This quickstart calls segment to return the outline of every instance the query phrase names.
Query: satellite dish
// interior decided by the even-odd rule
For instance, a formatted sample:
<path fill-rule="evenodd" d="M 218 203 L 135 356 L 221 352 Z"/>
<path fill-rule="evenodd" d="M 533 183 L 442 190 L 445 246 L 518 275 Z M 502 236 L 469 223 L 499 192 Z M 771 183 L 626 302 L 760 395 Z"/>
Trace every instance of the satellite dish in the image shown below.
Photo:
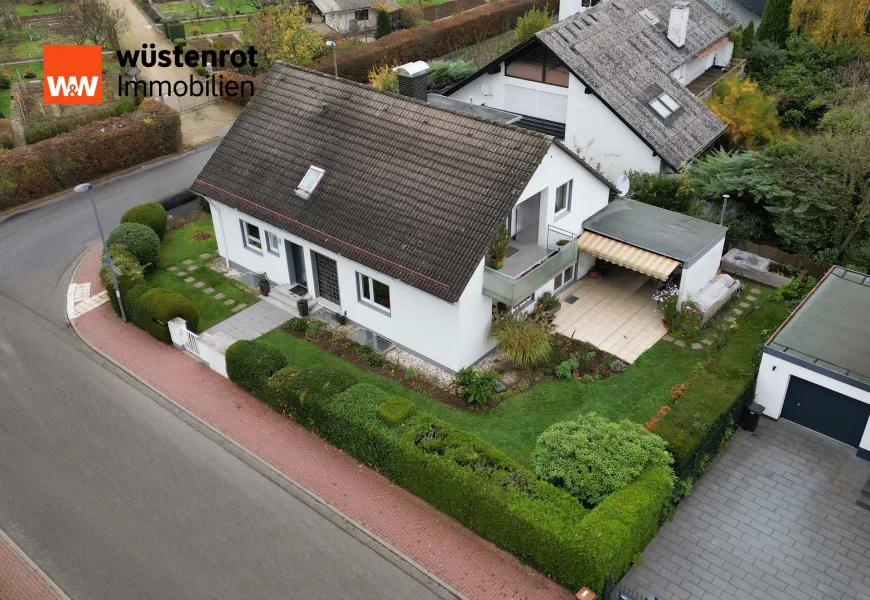
<path fill-rule="evenodd" d="M 630 186 L 630 181 L 627 175 L 623 174 L 623 175 L 619 177 L 616 183 L 616 187 L 618 190 L 620 197 L 624 197 L 628 193 Z"/>
<path fill-rule="evenodd" d="M 483 96 L 487 97 L 492 96 L 491 85 L 486 82 L 484 82 L 481 87 L 481 89 Z"/>

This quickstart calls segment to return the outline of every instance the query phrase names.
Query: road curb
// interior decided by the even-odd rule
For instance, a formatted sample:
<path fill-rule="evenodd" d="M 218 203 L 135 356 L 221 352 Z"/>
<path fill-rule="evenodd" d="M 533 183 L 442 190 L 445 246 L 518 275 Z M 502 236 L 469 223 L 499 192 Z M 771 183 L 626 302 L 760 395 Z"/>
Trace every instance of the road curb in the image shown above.
<path fill-rule="evenodd" d="M 194 422 L 187 423 L 202 433 L 200 428 L 204 428 L 240 452 L 243 456 L 261 466 L 278 478 L 304 494 L 318 505 L 329 511 L 366 538 L 380 545 L 382 549 L 398 559 L 439 586 L 453 598 L 464 600 L 471 600 L 438 576 L 379 536 L 321 497 L 284 473 L 279 469 L 243 445 L 239 443 L 161 391 L 94 345 L 81 332 L 73 319 L 67 318 L 68 322 L 78 338 L 94 352 L 163 399 Z M 69 283 L 74 283 L 83 259 L 98 244 L 91 244 L 76 258 Z M 70 600 L 65 595 L 63 600 Z"/>
<path fill-rule="evenodd" d="M 58 586 L 53 581 L 15 542 L 0 528 L 0 540 L 8 544 L 19 556 L 23 560 L 27 563 L 29 567 L 33 569 L 60 598 L 62 600 L 71 600 L 67 594 Z"/>

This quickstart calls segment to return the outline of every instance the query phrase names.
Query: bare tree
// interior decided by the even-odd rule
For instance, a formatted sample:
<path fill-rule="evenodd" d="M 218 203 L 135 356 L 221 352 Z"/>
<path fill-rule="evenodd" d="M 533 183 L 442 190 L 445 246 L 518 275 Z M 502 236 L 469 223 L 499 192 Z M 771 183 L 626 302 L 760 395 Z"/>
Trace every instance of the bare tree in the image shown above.
<path fill-rule="evenodd" d="M 209 11 L 208 9 L 201 0 L 190 0 L 187 4 L 188 14 L 193 18 L 197 20 L 207 15 Z"/>
<path fill-rule="evenodd" d="M 96 45 L 103 45 L 108 41 L 114 48 L 119 49 L 119 37 L 129 27 L 123 7 L 113 7 L 108 0 L 80 0 L 71 6 L 69 12 L 69 30 L 77 44 L 92 43 Z"/>

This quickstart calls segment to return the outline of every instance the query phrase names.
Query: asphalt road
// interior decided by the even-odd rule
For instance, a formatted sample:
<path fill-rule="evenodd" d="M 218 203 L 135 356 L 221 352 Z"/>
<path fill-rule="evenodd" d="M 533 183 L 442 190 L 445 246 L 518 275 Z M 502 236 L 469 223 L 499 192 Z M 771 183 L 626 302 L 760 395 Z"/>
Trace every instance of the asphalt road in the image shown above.
<path fill-rule="evenodd" d="M 73 599 L 249 599 L 270 598 L 427 599 L 450 596 L 442 588 L 334 514 L 214 435 L 195 429 L 163 400 L 90 351 L 65 324 L 65 293 L 73 261 L 97 233 L 87 198 L 67 198 L 48 204 L 0 223 L 0 527 Z M 104 227 L 111 229 L 127 207 L 163 196 L 188 186 L 211 150 L 207 149 L 95 188 Z"/>

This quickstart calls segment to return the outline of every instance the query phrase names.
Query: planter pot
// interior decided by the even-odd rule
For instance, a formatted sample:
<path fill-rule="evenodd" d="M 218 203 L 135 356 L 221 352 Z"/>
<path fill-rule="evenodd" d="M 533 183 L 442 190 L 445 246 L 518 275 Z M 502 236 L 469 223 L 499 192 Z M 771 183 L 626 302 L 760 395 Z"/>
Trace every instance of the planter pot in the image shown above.
<path fill-rule="evenodd" d="M 271 289 L 270 282 L 266 279 L 261 279 L 259 282 L 259 287 L 260 291 L 263 296 L 268 296 Z"/>
<path fill-rule="evenodd" d="M 661 319 L 661 324 L 664 329 L 667 330 L 669 329 L 669 324 L 663 319 Z"/>
<path fill-rule="evenodd" d="M 309 316 L 309 308 L 307 299 L 301 298 L 297 300 L 297 309 L 300 316 L 305 317 Z"/>
<path fill-rule="evenodd" d="M 37 75 L 33 74 L 25 74 L 24 73 L 23 78 L 28 79 L 35 79 Z"/>
<path fill-rule="evenodd" d="M 599 274 L 598 272 L 594 271 L 590 271 L 587 273 L 590 278 L 598 278 Z"/>
<path fill-rule="evenodd" d="M 490 257 L 489 266 L 493 269 L 498 270 L 502 268 L 504 259 L 496 259 L 492 257 Z"/>

